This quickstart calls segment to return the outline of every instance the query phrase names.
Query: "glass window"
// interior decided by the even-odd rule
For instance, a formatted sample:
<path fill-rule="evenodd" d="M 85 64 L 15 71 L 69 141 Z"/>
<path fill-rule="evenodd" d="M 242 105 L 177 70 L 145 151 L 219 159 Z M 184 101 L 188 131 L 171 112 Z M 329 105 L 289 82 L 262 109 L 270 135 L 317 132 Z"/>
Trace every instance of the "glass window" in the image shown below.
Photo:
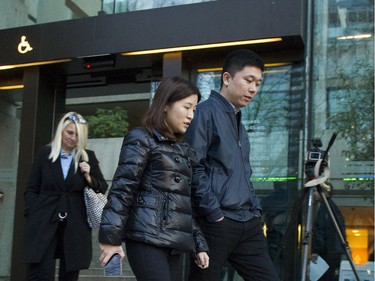
<path fill-rule="evenodd" d="M 110 3 L 116 7 L 115 11 L 116 13 L 129 11 L 133 11 L 150 9 L 166 7 L 180 5 L 192 4 L 204 2 L 215 1 L 213 0 L 105 0 L 105 2 Z"/>
<path fill-rule="evenodd" d="M 38 24 L 81 18 L 96 16 L 101 13 L 107 14 L 111 14 L 141 10 L 152 9 L 180 5 L 192 4 L 204 2 L 214 1 L 216 0 L 88 0 L 36 0 L 25 0 L 21 1 L 7 0 L 2 0 L 1 5 L 0 29 L 10 28 Z"/>
<path fill-rule="evenodd" d="M 331 174 L 330 178 L 335 190 L 334 200 L 344 216 L 346 227 L 346 235 L 354 263 L 362 265 L 373 261 L 374 245 L 374 199 L 373 195 L 374 187 L 374 16 L 374 2 L 365 0 L 330 0 L 328 1 L 315 1 L 313 53 L 312 100 L 312 136 L 321 137 L 326 146 L 333 132 L 337 132 L 337 137 L 330 151 L 330 162 Z"/>

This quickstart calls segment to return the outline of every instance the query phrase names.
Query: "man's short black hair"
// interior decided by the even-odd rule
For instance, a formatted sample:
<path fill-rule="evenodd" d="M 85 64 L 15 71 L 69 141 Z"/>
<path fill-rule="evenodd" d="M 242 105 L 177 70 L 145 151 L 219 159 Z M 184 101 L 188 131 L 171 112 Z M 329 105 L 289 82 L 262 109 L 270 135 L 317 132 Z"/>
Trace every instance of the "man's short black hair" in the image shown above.
<path fill-rule="evenodd" d="M 264 69 L 264 65 L 263 61 L 260 56 L 251 50 L 247 49 L 238 49 L 229 53 L 224 60 L 222 73 L 227 72 L 232 76 L 234 76 L 237 72 L 242 70 L 244 67 L 249 66 L 258 67 L 263 73 Z M 221 86 L 223 83 L 223 75 L 221 75 Z"/>

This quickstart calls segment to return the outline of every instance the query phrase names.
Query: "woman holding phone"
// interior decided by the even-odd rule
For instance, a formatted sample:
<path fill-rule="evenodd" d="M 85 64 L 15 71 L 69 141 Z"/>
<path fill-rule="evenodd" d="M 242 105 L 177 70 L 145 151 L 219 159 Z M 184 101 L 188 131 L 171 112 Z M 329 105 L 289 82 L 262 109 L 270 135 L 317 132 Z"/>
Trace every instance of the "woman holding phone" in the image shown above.
<path fill-rule="evenodd" d="M 165 78 L 160 84 L 152 103 L 145 116 L 142 127 L 131 130 L 124 139 L 119 158 L 118 166 L 116 170 L 108 197 L 109 201 L 103 211 L 101 224 L 99 232 L 99 239 L 101 251 L 100 260 L 104 267 L 114 254 L 125 255 L 121 244 L 125 242 L 127 256 L 131 267 L 138 281 L 156 280 L 165 281 L 180 280 L 180 260 L 182 252 L 189 251 L 196 257 L 196 263 L 202 268 L 207 268 L 209 264 L 208 249 L 206 242 L 192 215 L 191 200 L 191 186 L 196 156 L 194 150 L 188 145 L 180 141 L 193 118 L 196 106 L 200 99 L 200 92 L 194 84 L 180 77 Z"/>

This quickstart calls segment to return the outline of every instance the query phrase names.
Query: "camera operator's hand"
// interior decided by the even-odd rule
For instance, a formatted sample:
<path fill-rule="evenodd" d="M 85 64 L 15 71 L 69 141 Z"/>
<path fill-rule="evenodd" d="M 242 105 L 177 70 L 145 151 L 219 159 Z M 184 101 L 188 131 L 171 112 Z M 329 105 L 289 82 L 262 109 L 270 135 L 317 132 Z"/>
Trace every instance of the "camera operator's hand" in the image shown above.
<path fill-rule="evenodd" d="M 317 262 L 319 255 L 315 253 L 312 253 L 311 256 L 311 260 L 313 263 L 317 263 Z"/>

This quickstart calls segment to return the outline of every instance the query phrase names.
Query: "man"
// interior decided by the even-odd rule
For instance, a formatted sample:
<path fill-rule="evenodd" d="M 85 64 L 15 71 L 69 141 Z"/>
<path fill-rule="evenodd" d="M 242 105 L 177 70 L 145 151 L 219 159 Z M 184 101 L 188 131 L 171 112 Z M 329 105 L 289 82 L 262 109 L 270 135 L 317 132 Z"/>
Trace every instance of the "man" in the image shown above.
<path fill-rule="evenodd" d="M 338 280 L 338 272 L 342 258 L 347 259 L 347 257 L 344 257 L 345 253 L 342 243 L 336 228 L 330 218 L 328 209 L 322 200 L 318 192 L 314 188 L 314 198 L 316 202 L 320 203 L 314 225 L 312 239 L 312 253 L 321 256 L 326 261 L 329 266 L 329 268 L 319 280 L 322 281 L 333 281 Z M 339 209 L 332 199 L 333 190 L 333 186 L 329 183 L 330 190 L 321 189 L 327 200 L 329 207 L 333 214 L 344 240 L 346 240 L 345 221 L 343 216 Z"/>
<path fill-rule="evenodd" d="M 209 247 L 210 265 L 208 269 L 201 270 L 192 263 L 190 272 L 189 281 L 220 281 L 220 273 L 227 260 L 245 281 L 265 280 L 274 281 L 279 280 L 268 253 L 267 244 L 262 229 L 260 204 L 250 180 L 252 172 L 249 159 L 250 147 L 246 130 L 241 122 L 241 113 L 240 109 L 248 105 L 257 93 L 263 77 L 264 65 L 260 57 L 252 51 L 245 49 L 240 49 L 229 54 L 224 62 L 221 80 L 221 88 L 220 93 L 212 91 L 209 99 L 198 105 L 195 116 L 186 133 L 184 139 L 196 149 L 201 166 L 196 168 L 192 186 L 192 197 L 198 221 L 208 243 Z"/>

